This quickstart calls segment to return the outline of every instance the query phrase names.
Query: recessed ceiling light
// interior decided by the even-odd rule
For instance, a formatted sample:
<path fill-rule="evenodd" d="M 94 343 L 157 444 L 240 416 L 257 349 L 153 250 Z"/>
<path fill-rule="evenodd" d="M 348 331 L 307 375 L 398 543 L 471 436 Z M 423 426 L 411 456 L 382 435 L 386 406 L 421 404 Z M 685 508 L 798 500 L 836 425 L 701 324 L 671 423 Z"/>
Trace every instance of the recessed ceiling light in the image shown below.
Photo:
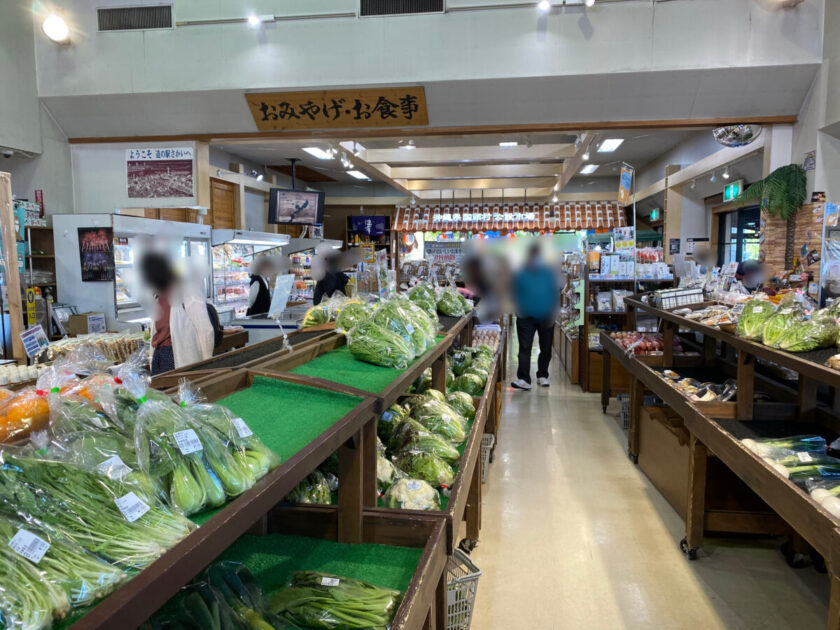
<path fill-rule="evenodd" d="M 594 173 L 599 167 L 599 165 L 595 164 L 588 164 L 581 169 L 579 173 L 587 175 Z"/>
<path fill-rule="evenodd" d="M 551 8 L 551 4 L 549 0 L 540 0 L 537 4 L 537 8 L 542 12 L 548 12 Z"/>
<path fill-rule="evenodd" d="M 606 139 L 602 141 L 597 151 L 606 153 L 610 152 L 614 152 L 625 141 L 622 139 L 618 139 L 615 138 L 611 139 Z"/>
<path fill-rule="evenodd" d="M 331 159 L 334 157 L 332 153 L 324 150 L 318 147 L 304 147 L 302 150 L 307 153 L 318 159 L 325 160 Z"/>
<path fill-rule="evenodd" d="M 401 149 L 410 150 L 412 150 L 416 148 L 416 147 L 413 140 L 408 140 L 408 142 L 400 146 Z"/>
<path fill-rule="evenodd" d="M 47 37 L 52 41 L 58 43 L 68 43 L 70 32 L 69 27 L 65 19 L 57 13 L 51 11 L 45 18 L 42 23 L 42 30 Z"/>
<path fill-rule="evenodd" d="M 499 142 L 499 146 L 502 147 L 515 147 L 519 145 L 520 144 L 516 141 L 501 141 L 503 142 Z"/>
<path fill-rule="evenodd" d="M 357 179 L 362 180 L 369 180 L 369 179 L 365 174 L 360 171 L 356 170 L 350 170 L 345 172 L 347 173 L 347 174 Z"/>

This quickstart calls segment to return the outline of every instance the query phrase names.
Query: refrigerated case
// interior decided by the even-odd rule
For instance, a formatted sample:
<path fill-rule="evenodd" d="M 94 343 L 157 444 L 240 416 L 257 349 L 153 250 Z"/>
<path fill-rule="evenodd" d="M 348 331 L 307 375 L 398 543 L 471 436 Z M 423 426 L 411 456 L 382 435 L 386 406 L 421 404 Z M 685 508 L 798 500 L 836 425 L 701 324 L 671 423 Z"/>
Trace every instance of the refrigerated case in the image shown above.
<path fill-rule="evenodd" d="M 223 229 L 217 229 L 212 232 L 212 246 L 213 280 L 212 295 L 215 306 L 224 319 L 244 317 L 248 307 L 250 280 L 250 267 L 255 255 L 277 249 L 289 243 L 289 236 L 280 234 Z"/>
<path fill-rule="evenodd" d="M 112 227 L 114 240 L 115 281 L 82 282 L 79 255 L 67 254 L 56 258 L 56 276 L 59 302 L 75 306 L 79 312 L 104 312 L 109 330 L 120 330 L 135 325 L 142 325 L 150 322 L 147 314 L 133 293 L 131 276 L 135 266 L 138 249 L 143 241 L 149 242 L 170 239 L 176 244 L 172 256 L 196 256 L 206 261 L 208 272 L 205 282 L 206 295 L 210 296 L 210 249 L 211 227 L 205 225 L 150 219 L 114 214 L 68 214 L 53 216 L 55 251 L 79 252 L 78 228 Z"/>

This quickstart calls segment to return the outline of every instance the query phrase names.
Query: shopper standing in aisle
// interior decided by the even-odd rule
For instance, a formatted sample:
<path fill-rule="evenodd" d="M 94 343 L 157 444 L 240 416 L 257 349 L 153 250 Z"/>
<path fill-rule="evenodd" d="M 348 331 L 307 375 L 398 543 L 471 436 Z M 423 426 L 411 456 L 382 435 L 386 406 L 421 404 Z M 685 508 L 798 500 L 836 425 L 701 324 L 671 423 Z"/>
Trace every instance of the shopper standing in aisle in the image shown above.
<path fill-rule="evenodd" d="M 164 254 L 152 251 L 144 254 L 140 260 L 139 269 L 142 282 L 153 292 L 157 304 L 151 317 L 153 321 L 151 343 L 153 352 L 151 366 L 152 375 L 212 357 L 214 345 L 214 329 L 209 316 L 207 306 L 198 289 L 191 282 L 177 278 L 168 258 Z"/>
<path fill-rule="evenodd" d="M 247 317 L 256 316 L 265 316 L 269 311 L 271 304 L 271 294 L 269 289 L 268 278 L 272 270 L 272 266 L 271 261 L 266 257 L 262 256 L 254 259 L 251 267 L 249 297 L 249 306 L 246 312 Z"/>
<path fill-rule="evenodd" d="M 337 291 L 346 295 L 346 286 L 350 278 L 341 271 L 341 265 L 342 257 L 337 254 L 333 254 L 326 258 L 325 263 L 326 270 L 323 278 L 319 279 L 314 288 L 313 301 L 313 305 L 319 305 L 324 298 L 332 297 Z"/>
<path fill-rule="evenodd" d="M 549 387 L 549 374 L 548 370 L 551 357 L 555 310 L 557 303 L 558 286 L 556 273 L 543 260 L 539 243 L 534 243 L 529 247 L 525 263 L 513 277 L 513 298 L 517 319 L 516 326 L 519 347 L 517 377 L 512 383 L 513 388 L 524 390 L 531 390 L 531 355 L 534 337 L 538 336 L 540 350 L 538 360 L 537 381 L 540 386 Z"/>

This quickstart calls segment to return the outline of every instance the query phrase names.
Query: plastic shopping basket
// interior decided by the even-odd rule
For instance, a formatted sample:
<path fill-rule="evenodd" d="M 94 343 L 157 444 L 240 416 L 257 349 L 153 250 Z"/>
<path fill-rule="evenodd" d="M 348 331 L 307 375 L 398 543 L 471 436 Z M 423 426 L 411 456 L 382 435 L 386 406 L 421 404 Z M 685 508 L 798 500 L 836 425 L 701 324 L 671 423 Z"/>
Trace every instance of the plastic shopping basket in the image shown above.
<path fill-rule="evenodd" d="M 472 562 L 467 554 L 456 548 L 453 555 L 449 558 L 446 570 L 447 580 L 447 630 L 469 630 L 473 613 L 478 581 L 482 573 Z"/>

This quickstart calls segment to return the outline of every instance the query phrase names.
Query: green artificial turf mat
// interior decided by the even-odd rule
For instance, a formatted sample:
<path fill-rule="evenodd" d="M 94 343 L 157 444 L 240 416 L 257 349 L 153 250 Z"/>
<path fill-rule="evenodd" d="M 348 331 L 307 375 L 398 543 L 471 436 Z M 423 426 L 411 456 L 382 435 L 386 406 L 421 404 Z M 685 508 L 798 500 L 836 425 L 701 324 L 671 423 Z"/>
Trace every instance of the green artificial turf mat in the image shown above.
<path fill-rule="evenodd" d="M 373 393 L 378 393 L 382 391 L 395 380 L 402 375 L 402 370 L 373 365 L 356 359 L 350 352 L 346 345 L 319 356 L 312 360 L 293 369 L 291 373 L 321 378 L 334 382 L 355 387 Z M 437 343 L 445 337 L 440 334 L 436 339 Z"/>
<path fill-rule="evenodd" d="M 244 535 L 218 559 L 242 562 L 252 572 L 267 594 L 288 585 L 294 572 L 301 570 L 312 570 L 365 581 L 384 588 L 398 589 L 404 594 L 418 566 L 423 549 L 371 544 L 347 544 L 321 539 L 273 534 L 265 536 Z"/>

